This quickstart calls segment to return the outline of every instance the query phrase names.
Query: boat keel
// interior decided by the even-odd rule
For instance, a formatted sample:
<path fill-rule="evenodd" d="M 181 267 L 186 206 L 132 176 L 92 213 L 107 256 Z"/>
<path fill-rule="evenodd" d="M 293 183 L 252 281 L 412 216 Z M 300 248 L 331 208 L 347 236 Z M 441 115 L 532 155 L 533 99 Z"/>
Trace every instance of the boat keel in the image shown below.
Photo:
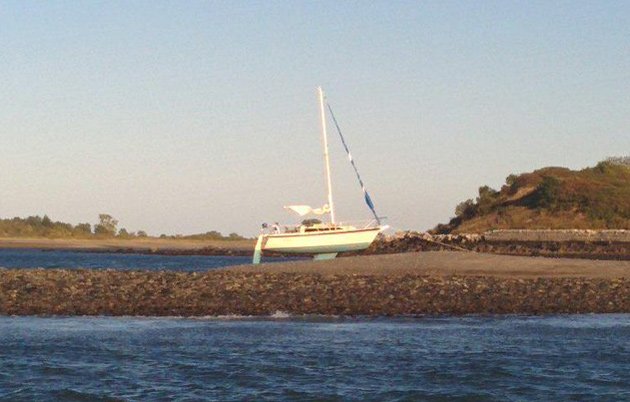
<path fill-rule="evenodd" d="M 252 264 L 260 264 L 262 255 L 262 251 L 263 235 L 259 235 L 255 248 L 253 258 Z"/>
<path fill-rule="evenodd" d="M 315 254 L 313 258 L 313 260 L 319 261 L 320 260 L 327 260 L 334 259 L 337 255 L 339 253 L 326 253 L 322 254 Z"/>

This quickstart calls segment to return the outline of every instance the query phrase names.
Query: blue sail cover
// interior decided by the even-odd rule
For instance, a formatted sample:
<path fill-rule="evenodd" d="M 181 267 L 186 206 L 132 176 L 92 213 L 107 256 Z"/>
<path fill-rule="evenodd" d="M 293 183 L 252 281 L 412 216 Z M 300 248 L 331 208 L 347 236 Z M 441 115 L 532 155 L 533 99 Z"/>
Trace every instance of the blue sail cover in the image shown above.
<path fill-rule="evenodd" d="M 371 211 L 379 226 L 381 223 L 380 219 L 376 213 L 374 205 L 361 177 L 346 142 L 335 117 L 330 104 L 326 103 L 327 106 L 340 138 L 349 160 L 353 168 L 360 185 L 364 194 L 364 199 L 367 205 Z"/>
<path fill-rule="evenodd" d="M 369 195 L 366 191 L 364 191 L 364 195 L 365 201 L 369 208 L 371 209 L 375 216 L 376 216 L 375 208 L 370 196 Z"/>

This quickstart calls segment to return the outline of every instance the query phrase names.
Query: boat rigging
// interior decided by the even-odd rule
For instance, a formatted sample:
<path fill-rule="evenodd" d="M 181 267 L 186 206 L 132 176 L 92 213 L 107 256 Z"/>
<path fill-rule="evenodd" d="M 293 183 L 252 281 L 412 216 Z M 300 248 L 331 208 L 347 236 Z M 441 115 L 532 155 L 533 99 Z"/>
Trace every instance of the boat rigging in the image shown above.
<path fill-rule="evenodd" d="M 373 203 L 351 154 L 331 107 L 325 100 L 325 94 L 320 86 L 318 90 L 326 174 L 327 194 L 327 203 L 320 208 L 313 208 L 307 205 L 292 205 L 284 207 L 302 216 L 313 215 L 329 215 L 329 222 L 323 223 L 316 219 L 304 220 L 302 224 L 292 227 L 285 227 L 283 232 L 276 223 L 271 233 L 266 233 L 267 225 L 263 224 L 263 231 L 258 238 L 253 259 L 254 264 L 260 263 L 264 252 L 273 252 L 285 254 L 308 255 L 313 255 L 315 260 L 322 260 L 335 258 L 339 252 L 358 251 L 368 248 L 378 234 L 389 227 L 381 224 L 381 218 L 377 214 Z M 348 224 L 343 224 L 336 220 L 333 197 L 328 140 L 326 112 L 326 106 L 328 110 L 364 194 L 365 201 L 375 219 L 360 227 Z"/>

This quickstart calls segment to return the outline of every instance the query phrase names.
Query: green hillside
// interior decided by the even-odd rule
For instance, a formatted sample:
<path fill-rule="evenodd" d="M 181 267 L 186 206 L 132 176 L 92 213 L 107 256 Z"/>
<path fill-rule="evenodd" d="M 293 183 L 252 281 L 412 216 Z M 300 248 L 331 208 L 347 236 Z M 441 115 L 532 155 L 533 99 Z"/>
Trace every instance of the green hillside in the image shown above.
<path fill-rule="evenodd" d="M 507 176 L 505 184 L 498 191 L 486 186 L 480 187 L 478 197 L 464 201 L 457 206 L 455 212 L 456 216 L 447 224 L 440 224 L 433 231 L 439 233 L 478 233 L 493 229 L 630 229 L 630 157 L 608 158 L 593 167 L 577 171 L 559 167 L 548 167 L 529 173 Z"/>

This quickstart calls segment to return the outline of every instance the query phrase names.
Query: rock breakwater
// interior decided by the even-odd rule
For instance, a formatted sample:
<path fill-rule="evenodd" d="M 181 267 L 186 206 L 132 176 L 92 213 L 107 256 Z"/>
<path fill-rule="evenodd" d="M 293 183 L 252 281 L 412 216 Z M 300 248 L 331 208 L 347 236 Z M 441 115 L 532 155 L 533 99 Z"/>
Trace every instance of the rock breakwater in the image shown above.
<path fill-rule="evenodd" d="M 500 231 L 481 234 L 434 234 L 415 232 L 400 232 L 394 235 L 383 236 L 373 243 L 363 254 L 386 254 L 410 252 L 446 250 L 457 249 L 488 253 L 511 255 L 594 259 L 630 260 L 630 242 L 621 240 L 627 231 L 526 231 L 506 231 L 505 237 Z M 517 236 L 522 233 L 526 234 L 522 237 Z M 583 240 L 590 236 L 591 240 Z M 600 240 L 604 238 L 616 240 Z"/>
<path fill-rule="evenodd" d="M 377 265 L 393 256 L 345 258 L 334 262 L 341 268 L 318 270 L 322 263 L 271 264 L 268 270 L 263 265 L 257 269 L 243 268 L 197 273 L 97 270 L 30 269 L 12 270 L 0 269 L 0 315 L 118 315 L 163 316 L 270 315 L 278 311 L 294 314 L 355 315 L 484 314 L 613 313 L 630 313 L 630 277 L 584 276 L 576 271 L 575 276 L 552 276 L 542 277 L 534 275 L 480 275 L 473 272 L 444 271 L 441 275 L 422 270 L 406 269 L 388 271 L 386 266 Z M 366 264 L 370 269 L 342 269 L 345 263 L 352 260 L 362 268 L 363 262 L 357 258 L 367 258 Z M 499 258 L 520 258 L 495 256 Z"/>
<path fill-rule="evenodd" d="M 546 242 L 593 242 L 630 243 L 630 230 L 618 229 L 599 230 L 579 229 L 502 229 L 488 231 L 483 234 L 484 239 L 490 241 L 523 241 Z"/>

